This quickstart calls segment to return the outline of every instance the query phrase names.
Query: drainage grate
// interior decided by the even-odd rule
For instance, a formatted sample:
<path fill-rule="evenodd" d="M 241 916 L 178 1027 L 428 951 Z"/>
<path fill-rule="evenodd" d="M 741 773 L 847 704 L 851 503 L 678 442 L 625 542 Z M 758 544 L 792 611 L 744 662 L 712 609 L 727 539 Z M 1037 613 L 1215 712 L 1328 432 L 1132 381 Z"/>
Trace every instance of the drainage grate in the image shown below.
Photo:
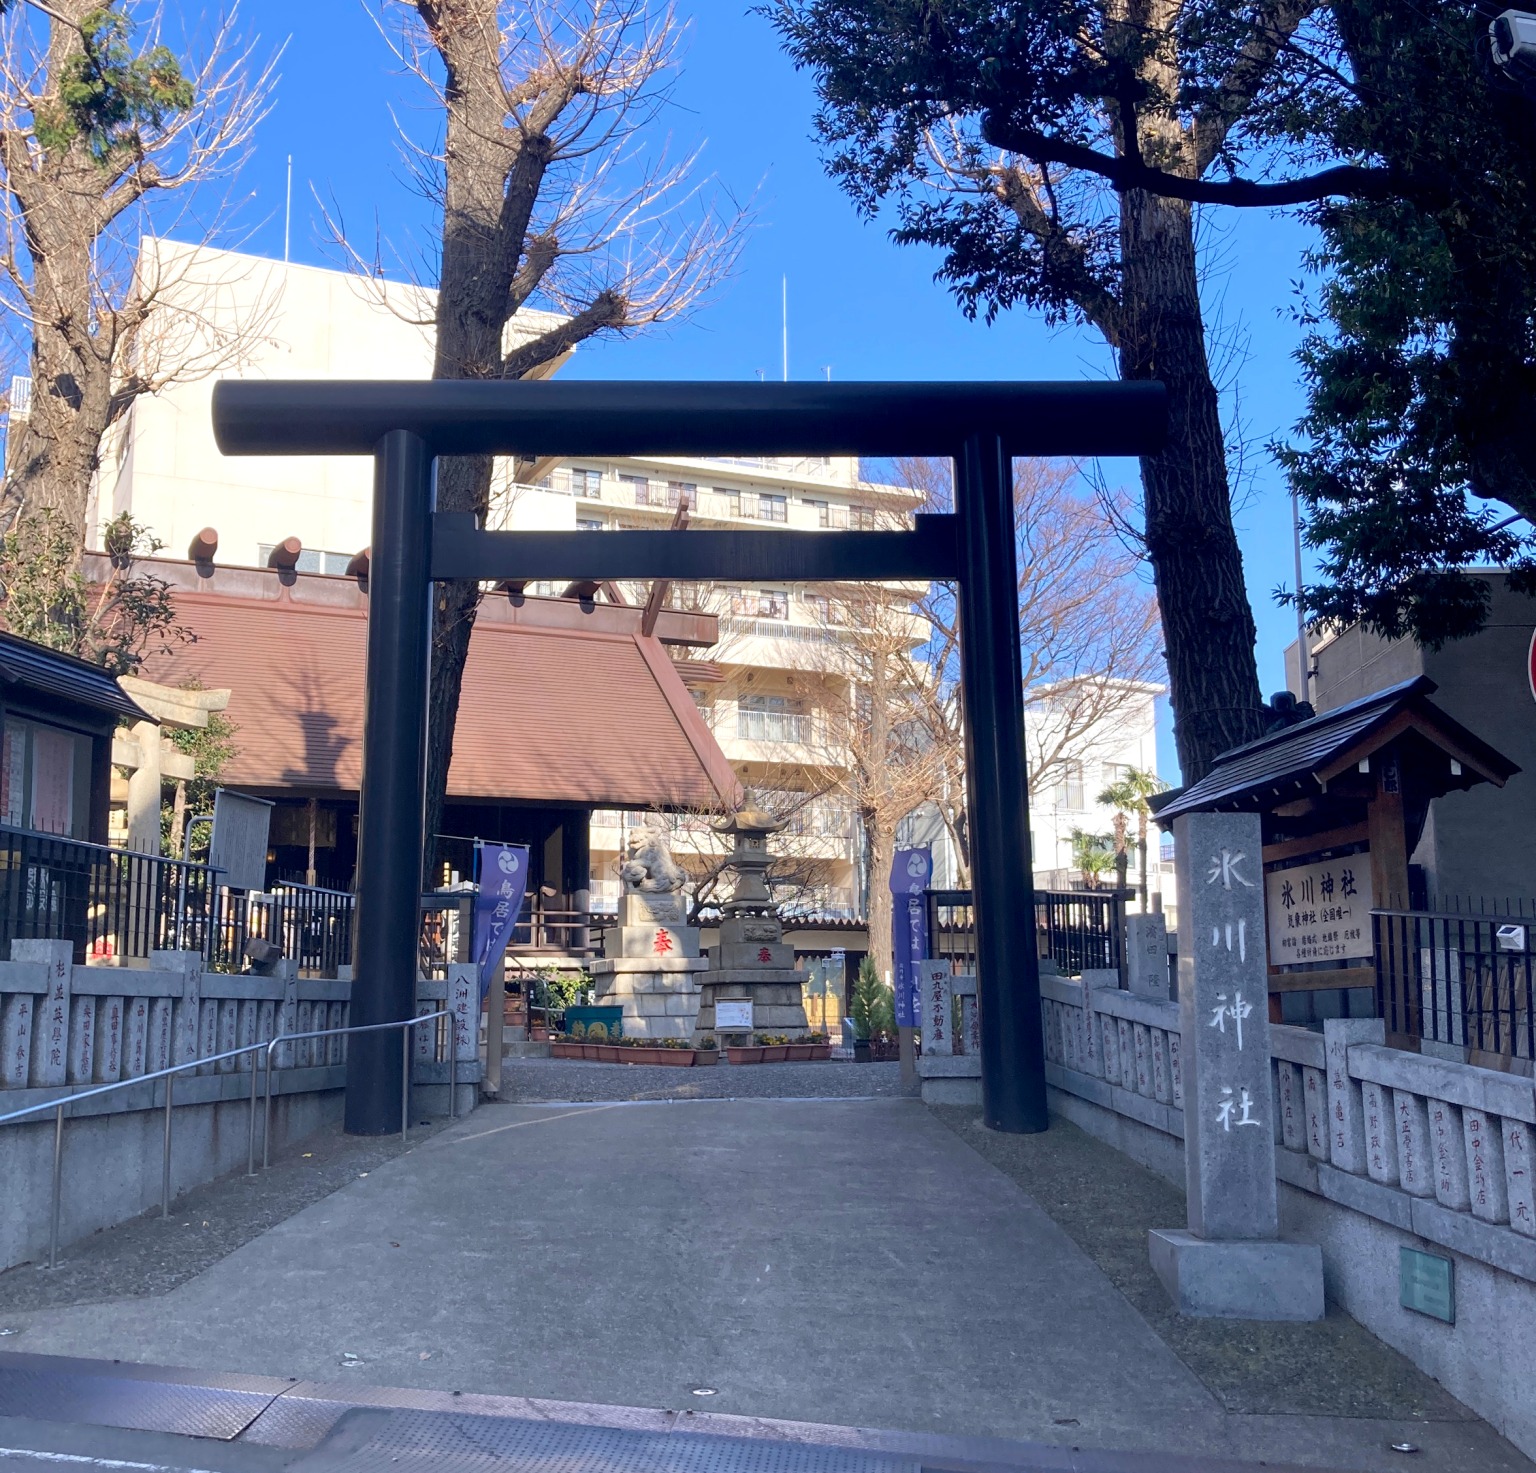
<path fill-rule="evenodd" d="M 366 1443 L 331 1460 L 322 1453 L 304 1466 L 329 1473 L 375 1473 L 386 1467 L 393 1473 L 919 1473 L 919 1461 L 880 1453 L 762 1439 L 720 1437 L 705 1434 L 640 1432 L 563 1423 L 422 1412 L 395 1412 Z"/>
<path fill-rule="evenodd" d="M 161 1368 L 36 1355 L 0 1355 L 0 1416 L 26 1417 L 126 1429 L 156 1431 L 223 1440 L 234 1440 L 290 1383 L 257 1376 L 220 1376 L 213 1385 L 202 1374 Z"/>

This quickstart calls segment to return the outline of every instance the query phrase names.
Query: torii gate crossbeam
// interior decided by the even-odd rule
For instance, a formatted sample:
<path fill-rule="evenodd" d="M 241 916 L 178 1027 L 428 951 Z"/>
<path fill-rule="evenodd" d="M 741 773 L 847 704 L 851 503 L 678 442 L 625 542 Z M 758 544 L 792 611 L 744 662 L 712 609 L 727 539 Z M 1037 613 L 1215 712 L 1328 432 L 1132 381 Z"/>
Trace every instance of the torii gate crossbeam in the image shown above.
<path fill-rule="evenodd" d="M 985 1118 L 994 1129 L 1030 1133 L 1048 1127 L 1037 956 L 1031 882 L 1011 457 L 1147 455 L 1162 447 L 1166 410 L 1162 385 L 1109 383 L 786 384 L 224 380 L 214 387 L 213 420 L 219 448 L 230 455 L 372 455 L 375 463 L 352 1022 L 400 1021 L 413 1015 L 418 947 L 432 581 L 452 578 L 553 580 L 662 578 L 743 581 L 952 580 L 958 585 Z M 956 461 L 955 514 L 917 517 L 913 530 L 890 532 L 699 531 L 487 532 L 465 516 L 433 513 L 433 461 L 442 454 L 548 456 L 937 455 Z M 345 1128 L 378 1135 L 397 1128 L 402 1060 L 391 1034 L 363 1034 L 349 1046 Z"/>

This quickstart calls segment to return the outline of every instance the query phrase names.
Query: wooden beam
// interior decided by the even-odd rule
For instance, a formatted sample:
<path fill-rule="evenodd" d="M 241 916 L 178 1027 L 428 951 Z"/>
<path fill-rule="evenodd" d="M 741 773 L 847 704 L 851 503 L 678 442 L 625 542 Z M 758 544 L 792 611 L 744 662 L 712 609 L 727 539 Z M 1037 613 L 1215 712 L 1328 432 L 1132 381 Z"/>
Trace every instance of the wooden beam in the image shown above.
<path fill-rule="evenodd" d="M 1377 987 L 1377 972 L 1372 964 L 1325 971 L 1289 972 L 1270 969 L 1268 976 L 1268 988 L 1271 994 L 1344 988 Z"/>
<path fill-rule="evenodd" d="M 1324 831 L 1310 836 L 1265 845 L 1262 852 L 1263 862 L 1270 863 L 1326 851 L 1368 841 L 1368 824 L 1361 823 Z"/>

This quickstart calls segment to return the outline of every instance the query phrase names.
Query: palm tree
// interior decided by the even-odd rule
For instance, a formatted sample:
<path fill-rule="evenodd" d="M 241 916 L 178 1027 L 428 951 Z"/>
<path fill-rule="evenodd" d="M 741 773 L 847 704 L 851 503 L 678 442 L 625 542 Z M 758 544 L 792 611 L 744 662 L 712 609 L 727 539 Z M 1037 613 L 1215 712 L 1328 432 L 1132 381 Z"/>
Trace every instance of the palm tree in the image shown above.
<path fill-rule="evenodd" d="M 1076 828 L 1071 835 L 1072 864 L 1081 872 L 1085 885 L 1092 890 L 1098 888 L 1101 876 L 1115 865 L 1115 857 L 1108 836 L 1089 833 Z"/>
<path fill-rule="evenodd" d="M 1132 767 L 1117 781 L 1107 786 L 1099 793 L 1097 801 L 1115 809 L 1114 828 L 1115 854 L 1123 869 L 1129 813 L 1137 817 L 1137 841 L 1139 853 L 1141 902 L 1144 910 L 1148 905 L 1148 829 L 1151 810 L 1147 800 L 1168 786 L 1154 773 Z"/>

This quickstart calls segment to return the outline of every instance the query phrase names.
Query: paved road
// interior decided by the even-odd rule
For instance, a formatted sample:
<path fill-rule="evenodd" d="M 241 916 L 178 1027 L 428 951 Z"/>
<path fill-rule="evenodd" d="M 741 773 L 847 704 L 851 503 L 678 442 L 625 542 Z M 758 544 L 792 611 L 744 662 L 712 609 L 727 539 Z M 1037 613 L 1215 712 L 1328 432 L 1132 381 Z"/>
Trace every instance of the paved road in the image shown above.
<path fill-rule="evenodd" d="M 1420 1468 L 1529 1473 L 1530 1466 L 1478 1422 L 1231 1414 L 1031 1198 L 913 1100 L 741 1101 L 490 1107 L 308 1207 L 162 1296 L 19 1313 L 5 1349 L 126 1359 L 236 1372 L 647 1407 L 683 1407 L 809 1422 L 1257 1459 L 1384 1472 L 1405 1466 L 1388 1442 L 1412 1440 Z"/>

